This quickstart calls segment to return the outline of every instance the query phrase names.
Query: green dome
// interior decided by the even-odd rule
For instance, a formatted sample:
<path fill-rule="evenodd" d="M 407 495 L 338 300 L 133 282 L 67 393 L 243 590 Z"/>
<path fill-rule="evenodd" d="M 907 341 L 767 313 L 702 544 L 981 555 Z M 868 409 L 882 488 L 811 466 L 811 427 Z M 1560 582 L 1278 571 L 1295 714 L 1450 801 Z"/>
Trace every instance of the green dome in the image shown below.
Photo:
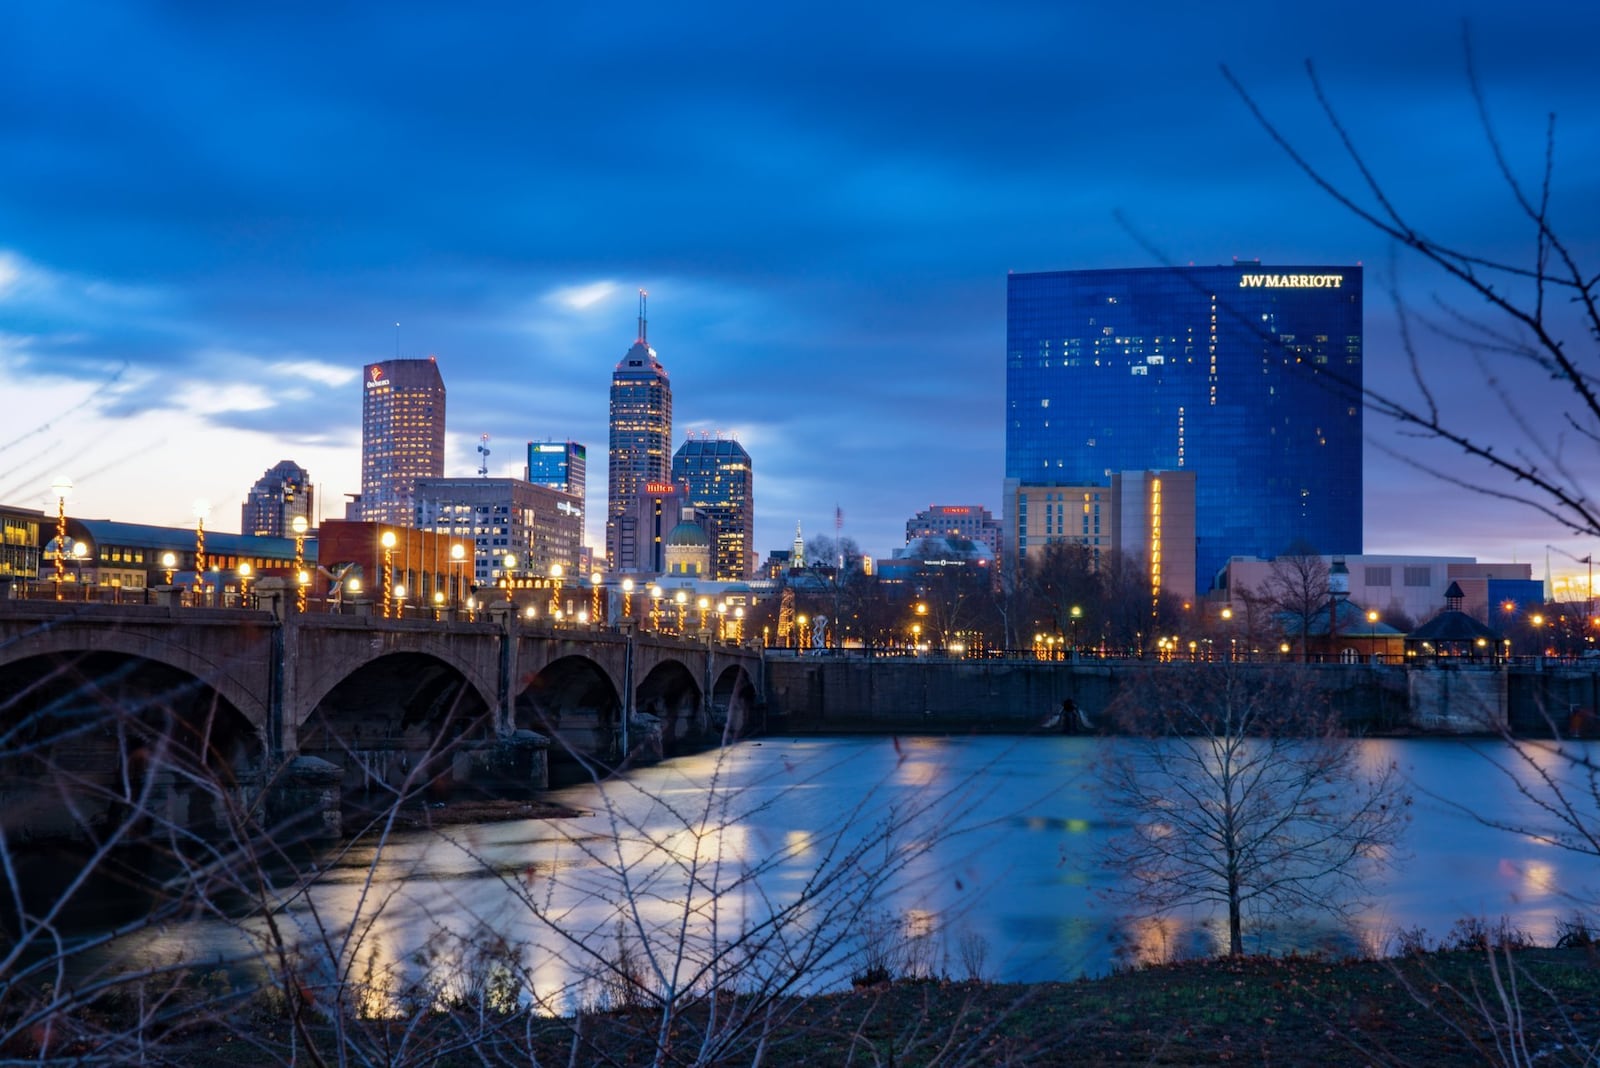
<path fill-rule="evenodd" d="M 696 547 L 709 547 L 709 540 L 704 531 L 696 524 L 688 520 L 683 520 L 667 535 L 666 546 L 691 548 Z"/>

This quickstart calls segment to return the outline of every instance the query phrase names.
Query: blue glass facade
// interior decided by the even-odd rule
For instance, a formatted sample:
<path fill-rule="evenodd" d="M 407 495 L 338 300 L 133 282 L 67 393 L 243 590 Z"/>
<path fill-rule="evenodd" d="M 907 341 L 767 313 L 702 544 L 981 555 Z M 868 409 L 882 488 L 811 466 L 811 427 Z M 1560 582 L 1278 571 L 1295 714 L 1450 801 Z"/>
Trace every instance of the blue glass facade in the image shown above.
<path fill-rule="evenodd" d="M 1300 541 L 1325 554 L 1362 551 L 1362 268 L 1249 265 L 1012 274 L 1008 279 L 1006 477 L 1024 484 L 1108 485 L 1117 471 L 1183 469 L 1196 474 L 1197 575 L 1203 588 L 1231 555 L 1274 556 Z"/>

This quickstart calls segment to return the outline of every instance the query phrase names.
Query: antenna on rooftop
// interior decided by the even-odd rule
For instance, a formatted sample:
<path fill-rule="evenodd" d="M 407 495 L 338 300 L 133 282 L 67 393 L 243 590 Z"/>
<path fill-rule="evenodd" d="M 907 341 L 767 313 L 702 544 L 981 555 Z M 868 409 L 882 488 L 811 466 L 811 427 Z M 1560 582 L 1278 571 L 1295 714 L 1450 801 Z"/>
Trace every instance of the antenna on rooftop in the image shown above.
<path fill-rule="evenodd" d="M 397 361 L 400 357 L 400 322 L 395 322 L 395 358 Z"/>
<path fill-rule="evenodd" d="M 488 445 L 490 438 L 489 433 L 482 433 L 480 442 L 477 447 L 477 451 L 480 455 L 480 465 L 478 471 L 479 476 L 487 478 L 488 472 L 488 458 L 491 451 Z"/>
<path fill-rule="evenodd" d="M 646 304 L 647 292 L 641 288 L 639 294 L 638 336 L 641 342 L 647 344 L 647 327 Z"/>

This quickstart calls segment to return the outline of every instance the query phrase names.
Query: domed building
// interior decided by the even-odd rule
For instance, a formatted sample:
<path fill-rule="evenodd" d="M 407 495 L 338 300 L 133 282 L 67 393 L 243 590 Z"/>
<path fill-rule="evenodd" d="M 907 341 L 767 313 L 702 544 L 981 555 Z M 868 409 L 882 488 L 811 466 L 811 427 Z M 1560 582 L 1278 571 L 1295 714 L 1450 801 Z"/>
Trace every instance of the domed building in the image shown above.
<path fill-rule="evenodd" d="M 711 575 L 712 541 L 705 529 L 695 520 L 684 518 L 666 536 L 664 546 L 664 560 L 667 576 L 705 579 Z"/>

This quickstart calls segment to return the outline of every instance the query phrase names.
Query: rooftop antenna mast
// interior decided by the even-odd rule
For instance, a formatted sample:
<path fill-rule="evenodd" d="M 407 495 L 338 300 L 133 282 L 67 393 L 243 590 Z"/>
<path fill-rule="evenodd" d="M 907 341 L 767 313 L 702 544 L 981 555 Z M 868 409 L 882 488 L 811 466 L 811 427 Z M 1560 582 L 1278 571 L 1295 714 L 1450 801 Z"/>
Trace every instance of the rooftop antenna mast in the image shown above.
<path fill-rule="evenodd" d="M 400 357 L 400 322 L 395 322 L 395 358 L 397 361 Z"/>
<path fill-rule="evenodd" d="M 480 455 L 480 465 L 478 471 L 480 477 L 488 477 L 488 458 L 491 451 L 488 445 L 490 438 L 489 433 L 482 433 L 480 442 L 477 447 L 477 451 Z"/>
<path fill-rule="evenodd" d="M 638 334 L 640 342 L 647 345 L 647 318 L 646 314 L 647 292 L 641 288 L 639 294 Z"/>

